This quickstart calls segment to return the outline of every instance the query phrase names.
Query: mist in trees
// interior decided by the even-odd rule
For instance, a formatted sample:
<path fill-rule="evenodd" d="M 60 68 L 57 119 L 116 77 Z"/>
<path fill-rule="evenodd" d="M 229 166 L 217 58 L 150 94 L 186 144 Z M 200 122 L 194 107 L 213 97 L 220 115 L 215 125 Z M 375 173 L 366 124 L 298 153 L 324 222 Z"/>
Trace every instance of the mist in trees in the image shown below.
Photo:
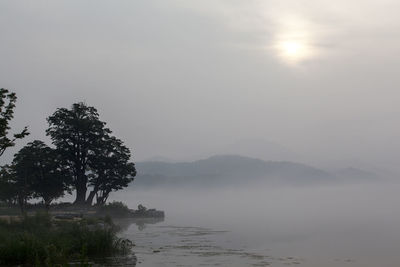
<path fill-rule="evenodd" d="M 106 127 L 106 123 L 100 120 L 97 110 L 93 107 L 88 106 L 84 103 L 75 103 L 70 109 L 64 108 L 59 108 L 47 119 L 49 126 L 46 133 L 52 140 L 53 148 L 38 140 L 29 143 L 15 154 L 12 164 L 1 167 L 0 175 L 0 200 L 12 204 L 18 204 L 23 212 L 25 206 L 30 199 L 41 199 L 47 209 L 54 200 L 62 197 L 66 193 L 76 192 L 75 205 L 92 205 L 95 199 L 97 205 L 104 205 L 111 192 L 125 188 L 133 181 L 136 174 L 135 164 L 131 161 L 131 153 L 121 140 L 112 135 L 112 131 Z M 1 89 L 0 93 L 0 156 L 4 153 L 5 149 L 14 145 L 16 140 L 25 137 L 28 133 L 26 128 L 18 134 L 14 134 L 12 138 L 6 137 L 10 128 L 8 124 L 12 118 L 16 100 L 16 95 L 5 89 Z"/>

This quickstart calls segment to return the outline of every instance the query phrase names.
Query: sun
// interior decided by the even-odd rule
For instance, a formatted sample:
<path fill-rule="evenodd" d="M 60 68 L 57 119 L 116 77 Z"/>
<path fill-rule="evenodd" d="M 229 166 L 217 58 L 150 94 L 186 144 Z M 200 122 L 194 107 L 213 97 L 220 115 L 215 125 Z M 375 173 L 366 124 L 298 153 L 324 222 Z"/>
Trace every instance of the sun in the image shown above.
<path fill-rule="evenodd" d="M 300 65 L 305 62 L 316 56 L 315 37 L 313 24 L 304 18 L 302 17 L 292 15 L 290 16 L 282 16 L 277 22 L 272 41 L 272 45 L 275 55 L 286 64 L 292 65 Z"/>
<path fill-rule="evenodd" d="M 302 51 L 302 46 L 300 43 L 296 42 L 285 42 L 287 43 L 283 43 L 282 46 L 283 51 L 287 56 L 291 57 L 295 57 L 300 55 Z"/>
<path fill-rule="evenodd" d="M 277 48 L 279 52 L 281 58 L 283 58 L 286 62 L 291 63 L 297 63 L 309 57 L 311 52 L 309 46 L 304 42 L 295 40 L 291 41 L 290 40 L 286 41 L 283 41 L 277 44 Z"/>

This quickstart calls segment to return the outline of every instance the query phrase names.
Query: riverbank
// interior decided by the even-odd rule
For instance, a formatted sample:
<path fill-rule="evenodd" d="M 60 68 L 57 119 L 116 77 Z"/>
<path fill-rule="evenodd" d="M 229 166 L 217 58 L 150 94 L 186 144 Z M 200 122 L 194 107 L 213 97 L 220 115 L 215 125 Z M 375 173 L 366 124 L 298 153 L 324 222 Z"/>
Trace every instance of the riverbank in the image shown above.
<path fill-rule="evenodd" d="M 92 266 L 87 262 L 102 261 L 106 258 L 112 258 L 128 255 L 133 245 L 131 240 L 118 237 L 117 233 L 121 230 L 121 226 L 114 224 L 112 219 L 138 220 L 138 227 L 143 226 L 140 220 L 153 219 L 163 220 L 165 213 L 154 209 L 148 209 L 140 204 L 137 210 L 130 209 L 121 202 L 112 202 L 102 206 L 78 206 L 68 203 L 55 204 L 48 210 L 39 204 L 28 205 L 25 213 L 21 213 L 17 207 L 2 206 L 0 212 L 0 259 L 0 265 L 55 266 L 53 265 L 67 266 L 71 264 L 75 266 Z M 136 261 L 131 258 L 130 263 Z"/>
<path fill-rule="evenodd" d="M 72 263 L 77 263 L 81 266 L 89 266 L 88 262 L 92 259 L 118 255 L 124 255 L 128 254 L 133 246 L 133 244 L 130 240 L 117 237 L 118 227 L 114 225 L 111 219 L 89 218 L 83 218 L 78 221 L 59 220 L 52 217 L 48 214 L 41 214 L 39 213 L 33 216 L 28 216 L 20 217 L 17 221 L 12 218 L 8 221 L 0 220 L 0 256 L 0 265 L 56 266 L 54 265 L 67 266 Z"/>
<path fill-rule="evenodd" d="M 148 209 L 142 205 L 138 205 L 138 209 L 131 209 L 123 203 L 114 201 L 101 206 L 75 205 L 71 203 L 64 203 L 52 204 L 48 210 L 41 204 L 27 204 L 25 210 L 24 214 L 31 216 L 39 212 L 42 213 L 49 213 L 50 215 L 60 219 L 68 219 L 88 217 L 93 218 L 109 216 L 113 218 L 130 218 L 134 219 L 143 218 L 165 218 L 165 212 L 154 209 Z M 6 204 L 0 205 L 0 219 L 17 218 L 23 214 L 17 205 L 12 206 L 4 205 Z"/>

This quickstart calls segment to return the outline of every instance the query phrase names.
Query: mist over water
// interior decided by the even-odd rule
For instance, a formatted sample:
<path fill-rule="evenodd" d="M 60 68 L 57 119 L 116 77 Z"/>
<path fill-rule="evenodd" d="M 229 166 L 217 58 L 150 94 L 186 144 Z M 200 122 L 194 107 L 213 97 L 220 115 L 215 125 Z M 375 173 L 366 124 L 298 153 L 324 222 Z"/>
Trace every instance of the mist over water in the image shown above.
<path fill-rule="evenodd" d="M 0 1 L 0 74 L 1 88 L 8 88 L 19 96 L 9 136 L 28 126 L 30 134 L 0 157 L 0 166 L 10 163 L 20 148 L 37 139 L 56 149 L 46 131 L 49 125 L 47 119 L 55 110 L 83 102 L 97 109 L 101 118 L 130 151 L 138 172 L 132 187 L 112 194 L 109 200 L 122 201 L 135 210 L 138 204 L 165 211 L 165 221 L 154 224 L 132 224 L 122 234 L 136 243 L 134 250 L 139 266 L 278 266 L 296 265 L 311 267 L 396 267 L 400 266 L 400 199 L 399 128 L 400 0 L 367 1 L 283 0 L 227 0 L 69 1 L 17 1 Z M 58 201 L 74 201 L 75 195 L 68 195 Z"/>
<path fill-rule="evenodd" d="M 309 186 L 273 186 L 261 183 L 236 187 L 235 185 L 219 188 L 160 188 L 148 189 L 134 188 L 114 195 L 113 199 L 125 201 L 130 207 L 134 207 L 140 203 L 166 211 L 166 220 L 162 223 L 149 226 L 139 232 L 135 226 L 131 226 L 124 234 L 132 237 L 136 243 L 147 242 L 155 247 L 159 244 L 178 250 L 177 243 L 185 241 L 170 238 L 173 234 L 168 234 L 168 227 L 182 227 L 181 234 L 188 227 L 200 227 L 211 231 L 207 241 L 209 245 L 225 248 L 222 259 L 213 254 L 205 258 L 200 257 L 193 248 L 186 248 L 187 256 L 174 255 L 175 264 L 181 263 L 185 266 L 198 266 L 199 263 L 207 265 L 220 264 L 224 266 L 249 266 L 253 264 L 260 264 L 254 266 L 284 266 L 288 265 L 311 266 L 398 266 L 399 259 L 398 250 L 400 243 L 400 213 L 398 209 L 400 202 L 398 195 L 400 184 L 391 182 L 377 183 L 362 183 Z M 146 258 L 141 252 L 136 255 L 144 258 L 141 266 L 150 266 L 157 263 L 154 256 Z M 166 238 L 160 236 L 148 237 L 157 232 L 166 234 Z M 254 253 L 253 258 L 240 262 L 245 256 Z M 227 253 L 233 250 L 239 250 L 244 254 Z M 193 235 L 193 243 L 198 236 Z M 163 261 L 168 259 L 164 254 Z M 140 238 L 141 234 L 147 238 Z M 188 257 L 192 260 L 187 262 Z"/>

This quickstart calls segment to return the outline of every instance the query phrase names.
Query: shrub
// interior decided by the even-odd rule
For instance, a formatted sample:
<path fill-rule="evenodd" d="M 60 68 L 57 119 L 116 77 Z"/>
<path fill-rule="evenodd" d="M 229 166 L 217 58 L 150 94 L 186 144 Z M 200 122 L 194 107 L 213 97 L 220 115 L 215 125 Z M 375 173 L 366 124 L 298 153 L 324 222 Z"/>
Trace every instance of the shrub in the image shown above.
<path fill-rule="evenodd" d="M 58 264 L 66 265 L 73 260 L 79 260 L 84 263 L 86 258 L 101 257 L 111 256 L 117 254 L 124 254 L 128 253 L 133 245 L 131 241 L 124 239 L 118 238 L 116 234 L 117 229 L 111 222 L 107 222 L 103 220 L 83 220 L 79 222 L 71 222 L 63 221 L 53 222 L 48 214 L 37 214 L 31 217 L 26 217 L 19 221 L 14 221 L 10 223 L 0 221 L 0 255 L 0 265 L 16 265 L 20 264 L 38 266 L 54 266 Z"/>
<path fill-rule="evenodd" d="M 98 214 L 103 215 L 103 216 L 106 215 L 113 217 L 128 217 L 132 215 L 132 211 L 123 203 L 114 201 L 115 202 L 112 202 L 100 207 L 98 211 Z"/>

